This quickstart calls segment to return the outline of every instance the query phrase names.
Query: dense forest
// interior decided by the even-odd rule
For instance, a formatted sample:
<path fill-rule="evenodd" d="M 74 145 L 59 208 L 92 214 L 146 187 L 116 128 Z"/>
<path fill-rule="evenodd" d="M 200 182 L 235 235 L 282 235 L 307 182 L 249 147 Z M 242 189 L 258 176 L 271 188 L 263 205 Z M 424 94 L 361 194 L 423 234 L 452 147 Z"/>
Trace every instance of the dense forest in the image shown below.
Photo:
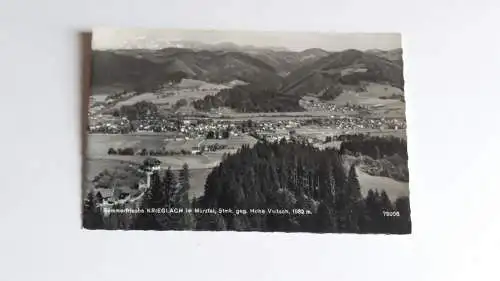
<path fill-rule="evenodd" d="M 131 105 L 125 105 L 120 107 L 120 110 L 113 114 L 116 116 L 122 116 L 127 117 L 128 120 L 141 120 L 148 116 L 154 116 L 158 115 L 158 107 L 153 103 L 145 101 L 141 101 Z"/>
<path fill-rule="evenodd" d="M 260 142 L 252 148 L 245 146 L 235 154 L 225 156 L 221 164 L 212 170 L 206 181 L 204 196 L 190 201 L 186 192 L 189 188 L 189 170 L 186 165 L 177 180 L 169 169 L 162 175 L 156 173 L 152 176 L 150 188 L 142 203 L 142 208 L 177 207 L 244 209 L 302 209 L 311 211 L 311 215 L 287 214 L 283 215 L 261 214 L 149 214 L 138 214 L 125 229 L 153 229 L 157 230 L 176 229 L 255 231 L 361 233 L 393 233 L 402 234 L 411 233 L 410 210 L 408 197 L 399 198 L 392 202 L 384 191 L 370 190 L 365 198 L 361 195 L 360 186 L 354 165 L 346 167 L 339 151 L 333 149 L 319 150 L 307 144 L 295 143 L 288 143 L 283 140 L 279 143 Z M 95 198 L 87 198 L 84 208 L 84 228 L 103 228 L 94 203 Z M 398 211 L 400 216 L 384 216 L 384 212 Z"/>
<path fill-rule="evenodd" d="M 341 140 L 340 150 L 343 155 L 351 155 L 345 159 L 355 159 L 354 163 L 360 164 L 360 168 L 365 172 L 371 175 L 376 176 L 390 177 L 398 181 L 409 182 L 408 157 L 406 140 L 391 136 L 386 136 L 382 137 L 359 134 L 357 135 L 342 135 L 337 137 L 337 140 Z"/>
<path fill-rule="evenodd" d="M 300 107 L 298 102 L 301 97 L 283 95 L 273 88 L 269 87 L 258 86 L 257 84 L 250 84 L 248 85 L 242 85 L 229 89 L 222 90 L 214 96 L 207 96 L 203 99 L 195 101 L 193 104 L 196 109 L 204 111 L 208 111 L 213 108 L 226 107 L 232 108 L 239 112 L 285 112 L 304 111 L 303 107 Z"/>
<path fill-rule="evenodd" d="M 407 148 L 407 143 L 404 139 L 391 136 L 378 137 L 376 136 L 370 136 L 362 134 L 356 134 L 354 135 L 341 135 L 336 138 L 337 140 L 342 141 L 340 149 L 342 153 L 346 150 L 363 154 L 369 156 L 374 159 L 378 159 L 396 154 L 407 160 L 408 159 Z"/>

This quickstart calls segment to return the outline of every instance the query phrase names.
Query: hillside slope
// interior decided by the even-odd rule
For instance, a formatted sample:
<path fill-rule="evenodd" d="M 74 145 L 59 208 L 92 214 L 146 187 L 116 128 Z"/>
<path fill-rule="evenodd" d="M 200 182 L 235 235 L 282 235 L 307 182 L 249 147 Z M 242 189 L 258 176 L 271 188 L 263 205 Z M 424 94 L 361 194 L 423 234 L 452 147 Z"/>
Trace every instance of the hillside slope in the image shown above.
<path fill-rule="evenodd" d="M 320 59 L 313 63 L 305 65 L 294 71 L 285 77 L 281 92 L 286 95 L 301 96 L 311 93 L 319 95 L 325 95 L 334 98 L 340 94 L 344 87 L 359 85 L 360 81 L 365 81 L 391 85 L 396 88 L 403 89 L 404 83 L 402 67 L 397 63 L 377 55 L 356 50 L 346 50 L 346 51 L 334 53 Z"/>
<path fill-rule="evenodd" d="M 369 53 L 385 58 L 396 63 L 401 66 L 402 66 L 402 60 L 403 62 L 402 53 L 402 48 L 398 48 L 398 49 L 389 50 L 387 51 L 375 49 L 365 51 Z"/>
<path fill-rule="evenodd" d="M 245 51 L 245 53 L 258 59 L 270 65 L 275 68 L 280 75 L 285 76 L 291 72 L 306 64 L 312 63 L 324 57 L 329 55 L 329 52 L 318 48 L 313 49 L 308 49 L 301 52 L 283 51 L 278 51 L 262 49 Z"/>
<path fill-rule="evenodd" d="M 235 80 L 239 80 L 249 83 L 259 82 L 275 89 L 281 85 L 282 79 L 273 67 L 262 61 L 246 54 L 237 52 L 209 51 L 194 51 L 187 49 L 167 48 L 159 50 L 127 50 L 105 51 L 94 51 L 92 59 L 92 85 L 96 87 L 103 86 L 120 85 L 125 89 L 130 89 L 146 91 L 151 90 L 164 83 L 180 81 L 181 78 L 192 78 L 217 83 L 225 83 Z"/>

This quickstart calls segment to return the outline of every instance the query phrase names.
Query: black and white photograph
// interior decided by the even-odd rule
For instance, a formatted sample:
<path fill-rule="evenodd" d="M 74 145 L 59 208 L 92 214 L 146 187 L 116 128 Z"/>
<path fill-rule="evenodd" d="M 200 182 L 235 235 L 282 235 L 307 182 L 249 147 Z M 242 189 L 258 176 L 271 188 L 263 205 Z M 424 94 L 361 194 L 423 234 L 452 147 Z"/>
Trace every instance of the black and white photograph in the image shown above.
<path fill-rule="evenodd" d="M 340 33 L 173 29 L 96 28 L 92 30 L 91 80 L 87 119 L 81 205 L 83 228 L 92 230 L 227 231 L 386 234 L 411 234 L 409 178 L 403 68 L 403 52 L 400 33 Z"/>

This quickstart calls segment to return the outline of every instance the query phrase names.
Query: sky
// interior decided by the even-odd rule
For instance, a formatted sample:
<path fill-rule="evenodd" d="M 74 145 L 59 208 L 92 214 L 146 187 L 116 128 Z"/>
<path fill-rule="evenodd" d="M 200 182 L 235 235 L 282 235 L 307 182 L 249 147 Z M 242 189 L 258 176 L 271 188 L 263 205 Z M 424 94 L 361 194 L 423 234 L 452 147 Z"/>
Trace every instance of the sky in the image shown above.
<path fill-rule="evenodd" d="M 93 33 L 92 45 L 94 49 L 145 48 L 164 48 L 169 46 L 164 42 L 181 41 L 196 41 L 208 44 L 212 44 L 224 42 L 230 42 L 240 45 L 252 45 L 258 47 L 283 47 L 293 51 L 300 51 L 311 48 L 321 48 L 328 51 L 339 51 L 347 49 L 357 49 L 361 50 L 374 49 L 388 50 L 397 48 L 401 48 L 401 35 L 398 33 L 337 33 L 299 32 L 245 31 L 223 30 L 193 30 L 171 29 L 129 29 L 97 28 L 92 31 Z"/>

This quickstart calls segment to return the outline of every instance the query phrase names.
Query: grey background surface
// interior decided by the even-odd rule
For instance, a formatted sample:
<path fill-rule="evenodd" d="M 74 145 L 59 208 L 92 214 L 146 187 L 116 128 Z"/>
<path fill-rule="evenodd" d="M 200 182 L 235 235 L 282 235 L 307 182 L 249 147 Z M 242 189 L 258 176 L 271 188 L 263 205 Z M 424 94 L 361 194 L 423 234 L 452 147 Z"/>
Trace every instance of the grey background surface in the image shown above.
<path fill-rule="evenodd" d="M 0 280 L 154 280 L 159 278 L 173 280 L 406 280 L 496 280 L 499 219 L 496 212 L 500 192 L 496 159 L 500 158 L 500 134 L 498 128 L 498 90 L 495 83 L 500 67 L 500 42 L 497 31 L 499 8 L 498 1 L 314 1 L 164 1 L 160 0 L 14 1 L 0 1 L 1 105 L 2 143 L 0 198 Z M 80 203 L 81 163 L 79 126 L 80 104 L 77 32 L 88 30 L 96 26 L 109 26 L 231 29 L 366 32 L 402 32 L 406 82 L 410 178 L 413 235 L 396 236 L 229 233 L 86 231 L 80 229 Z"/>

